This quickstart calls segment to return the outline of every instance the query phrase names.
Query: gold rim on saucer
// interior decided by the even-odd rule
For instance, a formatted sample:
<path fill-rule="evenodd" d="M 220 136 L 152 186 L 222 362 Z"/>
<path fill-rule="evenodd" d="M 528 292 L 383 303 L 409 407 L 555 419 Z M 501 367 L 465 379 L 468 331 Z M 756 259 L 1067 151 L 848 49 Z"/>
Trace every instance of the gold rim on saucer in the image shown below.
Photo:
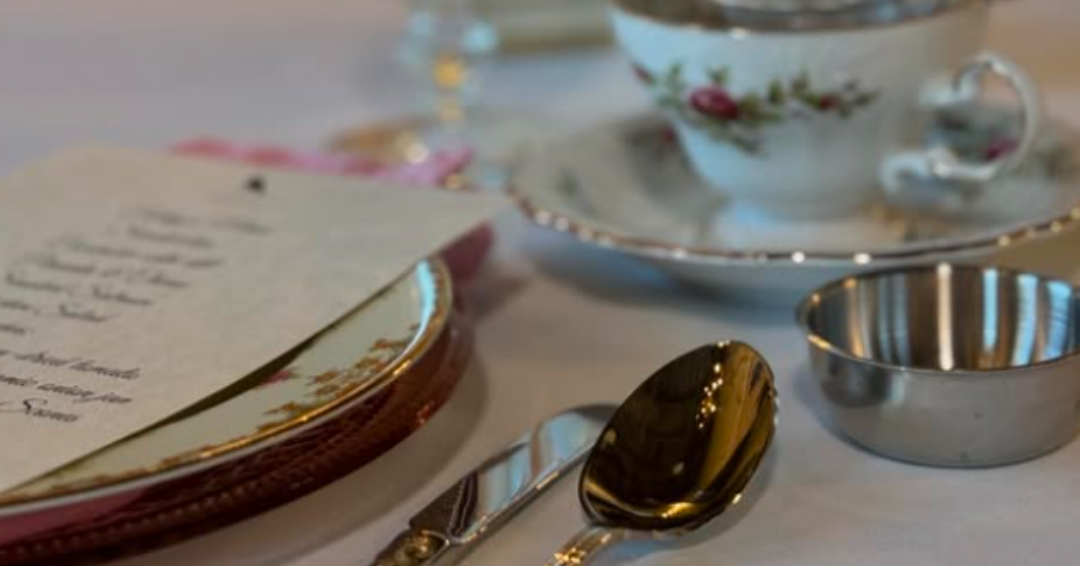
<path fill-rule="evenodd" d="M 525 195 L 511 187 L 511 192 L 519 207 L 534 225 L 570 234 L 583 242 L 632 254 L 656 259 L 697 262 L 724 265 L 759 265 L 769 263 L 785 263 L 795 265 L 865 266 L 894 261 L 915 261 L 932 258 L 942 254 L 953 254 L 965 252 L 986 252 L 1005 249 L 1063 232 L 1080 222 L 1080 204 L 1059 216 L 1023 227 L 970 240 L 906 250 L 845 253 L 805 251 L 784 252 L 731 250 L 694 246 L 682 246 L 659 240 L 635 237 L 589 225 L 537 205 Z"/>
<path fill-rule="evenodd" d="M 576 163 L 589 141 L 579 137 L 593 135 L 585 132 L 552 147 L 549 154 L 537 154 L 518 171 L 509 189 L 519 207 L 530 221 L 541 227 L 568 234 L 585 243 L 649 259 L 716 266 L 768 266 L 864 268 L 932 260 L 950 256 L 989 254 L 1057 235 L 1080 224 L 1080 189 L 1069 191 L 1077 193 L 1070 203 L 1054 212 L 1020 222 L 989 227 L 972 233 L 905 241 L 889 247 L 839 250 L 741 248 L 681 243 L 654 235 L 632 234 L 608 226 L 581 211 L 568 212 L 545 204 L 545 199 L 561 191 L 568 192 L 572 187 L 543 186 L 554 182 L 551 172 L 561 172 L 563 180 L 570 179 L 577 185 L 580 180 L 568 176 L 574 166 L 563 163 L 572 151 Z M 598 129 L 645 129 L 663 126 L 662 117 L 650 113 L 615 121 Z M 1062 124 L 1055 133 L 1053 150 L 1068 151 L 1071 157 L 1078 151 L 1080 135 Z M 998 119 L 1000 111 L 984 108 L 956 115 Z M 1080 179 L 1071 168 L 1067 174 L 1070 186 L 1080 183 Z M 590 202 L 578 205 L 583 210 L 596 205 Z"/>

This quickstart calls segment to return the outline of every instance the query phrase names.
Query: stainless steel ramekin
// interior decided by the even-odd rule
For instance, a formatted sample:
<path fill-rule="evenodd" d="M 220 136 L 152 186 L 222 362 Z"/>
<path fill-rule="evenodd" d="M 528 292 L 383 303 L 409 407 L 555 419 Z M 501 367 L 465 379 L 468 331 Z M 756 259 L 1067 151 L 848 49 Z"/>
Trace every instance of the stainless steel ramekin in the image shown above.
<path fill-rule="evenodd" d="M 1002 465 L 1042 455 L 1069 442 L 1080 428 L 1080 291 L 1067 282 L 1002 269 L 941 264 L 853 276 L 828 284 L 809 295 L 798 308 L 797 319 L 808 339 L 813 372 L 824 398 L 825 416 L 835 430 L 872 452 L 918 464 L 968 467 Z"/>

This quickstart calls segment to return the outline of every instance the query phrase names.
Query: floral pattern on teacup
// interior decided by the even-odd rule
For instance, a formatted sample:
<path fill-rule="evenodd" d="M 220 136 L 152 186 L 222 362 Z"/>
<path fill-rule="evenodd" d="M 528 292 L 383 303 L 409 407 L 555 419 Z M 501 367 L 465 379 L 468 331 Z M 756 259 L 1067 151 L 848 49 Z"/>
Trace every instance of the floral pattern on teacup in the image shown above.
<path fill-rule="evenodd" d="M 693 86 L 687 83 L 683 75 L 683 65 L 678 62 L 657 77 L 639 65 L 632 66 L 635 74 L 653 93 L 659 105 L 671 111 L 683 122 L 706 133 L 714 140 L 726 142 L 749 154 L 759 154 L 763 152 L 762 130 L 769 126 L 816 116 L 836 117 L 846 119 L 861 109 L 874 103 L 879 92 L 862 89 L 856 79 L 849 80 L 839 88 L 830 90 L 815 90 L 806 71 L 788 80 L 773 79 L 763 92 L 747 92 L 737 96 L 729 90 L 729 68 L 718 68 L 708 71 L 708 84 Z"/>

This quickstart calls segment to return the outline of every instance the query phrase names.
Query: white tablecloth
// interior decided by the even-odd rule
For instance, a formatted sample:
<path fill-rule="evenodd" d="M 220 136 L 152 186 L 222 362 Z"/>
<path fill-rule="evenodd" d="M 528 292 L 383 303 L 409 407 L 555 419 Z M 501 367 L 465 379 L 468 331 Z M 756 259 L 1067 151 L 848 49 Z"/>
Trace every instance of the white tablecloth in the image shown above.
<path fill-rule="evenodd" d="M 288 564 L 298 566 L 363 564 L 404 525 L 408 516 L 461 474 L 533 423 L 569 405 L 600 400 L 618 401 L 658 365 L 689 347 L 723 337 L 751 341 L 768 356 L 777 374 L 782 398 L 781 430 L 758 497 L 701 534 L 668 546 L 629 545 L 607 554 L 604 564 L 633 559 L 641 564 L 674 565 L 881 566 L 941 563 L 993 565 L 1074 564 L 1079 554 L 1080 441 L 1046 458 L 1011 467 L 978 471 L 952 471 L 914 467 L 873 457 L 834 438 L 820 424 L 807 400 L 808 376 L 803 345 L 787 311 L 771 311 L 691 294 L 630 260 L 588 250 L 559 237 L 528 228 L 514 214 L 500 220 L 500 249 L 471 294 L 479 322 L 476 358 L 453 398 L 429 425 L 371 465 L 299 501 L 208 536 L 122 563 L 127 566 Z M 390 56 L 404 19 L 404 3 L 392 0 L 287 2 L 282 0 L 151 2 L 143 0 L 99 0 L 79 3 L 6 0 L 0 4 L 0 170 L 4 171 L 70 144 L 100 141 L 157 148 L 197 133 L 315 148 L 343 126 L 408 113 L 407 81 Z M 616 52 L 601 51 L 523 56 L 498 65 L 487 91 L 491 104 L 584 125 L 646 104 Z M 1024 0 L 996 7 L 990 45 L 1023 64 L 1044 89 L 1054 115 L 1080 125 L 1079 1 Z M 581 524 L 572 482 L 567 480 L 472 555 L 472 565 L 539 564 Z"/>

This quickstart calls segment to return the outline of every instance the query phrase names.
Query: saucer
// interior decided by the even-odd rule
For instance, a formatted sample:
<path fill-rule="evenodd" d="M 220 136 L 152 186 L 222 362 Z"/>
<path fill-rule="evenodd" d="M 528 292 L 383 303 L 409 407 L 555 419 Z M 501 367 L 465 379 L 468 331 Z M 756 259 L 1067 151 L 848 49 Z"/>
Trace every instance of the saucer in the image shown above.
<path fill-rule="evenodd" d="M 861 215 L 848 218 L 797 222 L 766 217 L 729 201 L 697 179 L 662 115 L 648 111 L 576 134 L 531 155 L 520 165 L 512 189 L 526 215 L 536 224 L 568 234 L 586 243 L 640 257 L 684 280 L 709 288 L 736 291 L 767 301 L 788 301 L 827 281 L 858 271 L 940 261 L 985 261 L 1001 253 L 1055 239 L 1080 223 L 1080 171 L 1074 164 L 1080 135 L 1055 121 L 1044 132 L 1033 155 L 1012 174 L 983 188 L 914 180 L 899 195 L 883 195 L 883 201 Z M 935 116 L 927 132 L 932 143 L 947 144 L 965 156 L 992 159 L 1012 149 L 1018 125 L 1014 116 L 992 107 L 971 105 L 949 109 Z"/>

